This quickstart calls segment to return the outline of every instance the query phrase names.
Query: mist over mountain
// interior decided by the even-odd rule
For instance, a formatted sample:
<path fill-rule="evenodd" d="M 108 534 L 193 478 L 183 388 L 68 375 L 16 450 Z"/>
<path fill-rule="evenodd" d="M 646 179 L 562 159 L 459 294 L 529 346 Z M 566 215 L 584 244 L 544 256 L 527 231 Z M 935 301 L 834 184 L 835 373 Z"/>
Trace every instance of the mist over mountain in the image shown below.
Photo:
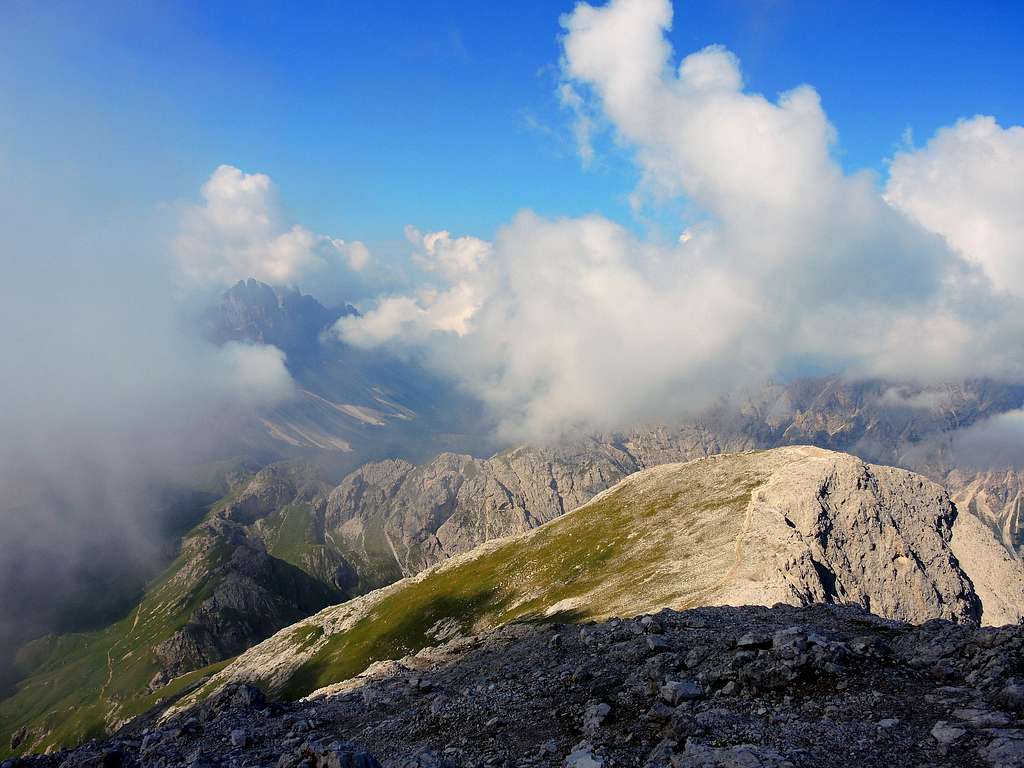
<path fill-rule="evenodd" d="M 302 294 L 297 288 L 275 290 L 271 286 L 250 278 L 238 282 L 224 293 L 219 303 L 207 310 L 205 317 L 208 336 L 216 345 L 236 341 L 271 345 L 286 352 L 292 365 L 313 354 L 319 347 L 320 335 L 341 317 L 359 314 L 350 304 L 334 310 L 328 309 L 311 296 Z"/>
<path fill-rule="evenodd" d="M 251 279 L 234 286 L 201 314 L 192 343 L 219 366 L 219 356 L 232 360 L 231 387 L 262 378 L 264 359 L 274 366 L 280 392 L 264 401 L 207 400 L 194 386 L 180 393 L 138 392 L 146 402 L 125 402 L 115 421 L 80 424 L 78 435 L 71 417 L 60 426 L 59 444 L 44 446 L 38 423 L 31 434 L 8 431 L 3 447 L 8 453 L 0 477 L 0 509 L 7 534 L 0 543 L 0 594 L 6 595 L 0 617 L 0 668 L 5 686 L 14 679 L 9 662 L 19 644 L 48 631 L 72 631 L 101 627 L 130 609 L 146 583 L 175 557 L 179 537 L 203 517 L 211 503 L 228 491 L 234 473 L 295 456 L 312 461 L 336 478 L 368 459 L 398 456 L 421 460 L 445 449 L 468 450 L 488 443 L 480 410 L 436 379 L 387 353 L 352 349 L 321 337 L 339 317 L 356 312 L 350 305 L 332 311 L 296 289 L 277 289 Z M 198 365 L 194 358 L 182 358 L 173 365 Z M 209 377 L 198 367 L 187 375 Z M 80 383 L 76 372 L 66 383 Z"/>
<path fill-rule="evenodd" d="M 506 6 L 270 3 L 244 13 L 225 5 L 10 6 L 0 28 L 0 760 L 149 729 L 103 765 L 176 765 L 185 757 L 166 743 L 210 730 L 231 743 L 208 761 L 231 766 L 253 758 L 251 734 L 224 730 L 223 696 L 338 694 L 393 666 L 430 647 L 504 636 L 504 624 L 627 620 L 608 629 L 608 648 L 625 648 L 622 632 L 658 635 L 635 614 L 731 603 L 848 603 L 896 622 L 1018 623 L 1024 615 L 1024 122 L 1012 74 L 1021 71 L 1024 15 L 1013 3 L 928 9 L 820 4 L 807 8 L 638 0 Z M 906 646 L 889 655 L 906 684 L 972 714 L 947 743 L 917 716 L 910 732 L 941 742 L 946 763 L 1024 765 L 1024 684 L 1006 662 L 1021 647 L 1018 633 L 975 634 L 945 625 L 949 644 L 899 629 L 927 649 L 925 670 Z M 558 660 L 559 644 L 534 626 L 518 649 L 544 645 L 543 674 L 575 689 L 572 709 L 608 699 L 645 723 L 618 744 L 565 748 L 581 712 L 532 758 L 536 764 L 600 768 L 604 760 L 661 766 L 729 760 L 717 747 L 687 748 L 693 703 L 638 704 L 636 685 L 616 692 Z M 728 672 L 643 641 L 703 675 L 707 692 L 740 699 L 825 681 L 832 713 L 873 706 L 837 683 L 852 652 L 875 675 L 888 661 L 799 629 L 801 640 L 708 651 Z M 278 764 L 340 762 L 288 725 L 300 755 Z M 467 763 L 461 745 L 435 759 L 387 753 L 402 768 Z M 195 706 L 202 722 L 164 727 L 168 711 Z M 501 741 L 509 724 L 488 718 L 471 737 Z M 813 620 L 849 631 L 860 619 L 809 610 Z M 720 613 L 773 626 L 793 613 Z M 384 725 L 368 687 L 364 735 Z M 280 704 L 269 704 L 266 732 L 278 735 Z M 508 754 L 488 747 L 471 753 L 498 765 Z M 387 698 L 421 701 L 418 682 Z M 671 618 L 677 646 L 687 626 Z M 200 744 L 186 762 L 205 766 Z"/>

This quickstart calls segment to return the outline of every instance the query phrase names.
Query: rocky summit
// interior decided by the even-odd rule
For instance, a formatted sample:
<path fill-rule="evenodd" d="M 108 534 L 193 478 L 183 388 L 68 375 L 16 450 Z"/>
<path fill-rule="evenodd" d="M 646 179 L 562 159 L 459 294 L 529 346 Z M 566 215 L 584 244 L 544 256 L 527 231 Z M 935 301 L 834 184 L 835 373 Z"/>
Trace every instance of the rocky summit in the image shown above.
<path fill-rule="evenodd" d="M 269 701 L 258 689 L 244 683 L 227 686 L 195 708 L 162 720 L 143 718 L 111 738 L 70 751 L 8 761 L 3 768 L 66 766 L 223 766 L 440 768 L 444 766 L 682 767 L 887 766 L 1024 766 L 1024 627 L 984 628 L 937 619 L 918 626 L 879 618 L 855 606 L 776 607 L 712 607 L 579 624 L 519 623 L 478 635 L 468 635 L 371 668 L 339 688 L 296 702 Z"/>

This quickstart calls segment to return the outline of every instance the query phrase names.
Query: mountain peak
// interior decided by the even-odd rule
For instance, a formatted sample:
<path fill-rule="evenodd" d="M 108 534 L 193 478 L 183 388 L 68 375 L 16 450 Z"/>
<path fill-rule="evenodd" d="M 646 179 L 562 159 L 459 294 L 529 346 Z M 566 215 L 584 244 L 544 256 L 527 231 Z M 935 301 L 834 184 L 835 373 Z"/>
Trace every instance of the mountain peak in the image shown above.
<path fill-rule="evenodd" d="M 224 292 L 218 305 L 210 308 L 207 314 L 208 336 L 216 343 L 242 341 L 274 345 L 285 351 L 289 356 L 306 354 L 316 348 L 321 333 L 341 317 L 358 313 L 349 303 L 337 308 L 327 308 L 315 298 L 292 286 L 273 286 L 252 278 L 239 281 Z"/>

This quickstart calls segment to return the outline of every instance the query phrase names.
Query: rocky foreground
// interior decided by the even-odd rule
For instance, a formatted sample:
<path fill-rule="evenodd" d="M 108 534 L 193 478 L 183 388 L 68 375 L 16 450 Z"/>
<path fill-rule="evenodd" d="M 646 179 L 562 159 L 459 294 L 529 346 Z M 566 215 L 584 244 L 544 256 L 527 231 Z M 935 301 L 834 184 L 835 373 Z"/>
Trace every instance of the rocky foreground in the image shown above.
<path fill-rule="evenodd" d="M 344 766 L 565 766 L 576 768 L 623 766 L 923 766 L 1024 766 L 1024 627 L 982 628 L 935 619 L 918 627 L 882 619 L 853 606 L 825 606 L 706 608 L 590 624 L 516 624 L 428 649 L 398 661 L 378 663 L 358 678 L 293 703 L 267 701 L 257 688 L 232 684 L 193 709 L 161 721 L 154 715 L 137 721 L 109 739 L 64 752 L 5 762 L 2 766 L 259 766 L 337 768 Z"/>

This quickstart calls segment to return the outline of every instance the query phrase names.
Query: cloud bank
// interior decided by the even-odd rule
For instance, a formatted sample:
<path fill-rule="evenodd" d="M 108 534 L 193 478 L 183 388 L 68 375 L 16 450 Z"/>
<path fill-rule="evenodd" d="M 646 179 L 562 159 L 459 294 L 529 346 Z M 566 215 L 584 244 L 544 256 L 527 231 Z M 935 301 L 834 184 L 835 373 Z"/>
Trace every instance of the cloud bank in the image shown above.
<path fill-rule="evenodd" d="M 252 276 L 280 286 L 316 276 L 330 290 L 342 291 L 354 284 L 351 276 L 373 271 L 373 260 L 366 244 L 320 235 L 287 219 L 271 178 L 222 164 L 202 186 L 198 202 L 163 207 L 147 216 L 105 207 L 37 178 L 0 177 L 0 253 L 4 253 L 4 280 L 0 285 L 0 339 L 5 358 L 0 430 L 0 596 L 0 689 L 10 649 L 36 632 L 61 627 L 66 608 L 80 596 L 120 598 L 162 562 L 168 534 L 161 527 L 185 490 L 208 480 L 202 465 L 232 457 L 267 458 L 251 443 L 257 413 L 289 399 L 296 393 L 283 351 L 272 346 L 232 342 L 218 347 L 203 338 L 201 312 L 223 287 Z M 436 237 L 430 246 L 443 262 L 448 253 Z"/>
<path fill-rule="evenodd" d="M 822 370 L 926 382 L 977 375 L 1020 380 L 1024 374 L 1020 232 L 1024 203 L 1018 180 L 1024 157 L 1020 128 L 1000 129 L 991 118 L 976 118 L 940 132 L 926 147 L 897 155 L 884 193 L 871 172 L 845 174 L 832 154 L 838 139 L 812 86 L 800 85 L 774 99 L 745 90 L 739 59 L 721 46 L 706 47 L 675 62 L 666 34 L 673 21 L 668 0 L 616 0 L 599 9 L 583 3 L 563 18 L 563 82 L 559 97 L 585 122 L 577 130 L 584 162 L 591 160 L 595 114 L 633 154 L 646 190 L 685 200 L 693 214 L 672 243 L 646 240 L 601 216 L 551 220 L 527 211 L 499 230 L 493 242 L 416 233 L 415 262 L 425 269 L 423 283 L 414 291 L 382 297 L 359 318 L 344 318 L 335 329 L 343 340 L 362 346 L 386 345 L 417 354 L 492 406 L 508 439 L 549 437 L 570 429 L 611 427 L 699 408 L 720 392 L 775 376 Z M 451 256 L 459 242 L 474 258 Z"/>
<path fill-rule="evenodd" d="M 4 279 L 0 285 L 0 346 L 3 350 L 2 405 L 0 409 L 0 643 L 0 688 L 8 649 L 39 631 L 65 625 L 68 602 L 89 594 L 97 616 L 104 598 L 120 597 L 163 560 L 162 517 L 173 500 L 165 490 L 195 481 L 188 468 L 239 451 L 240 435 L 253 409 L 272 406 L 292 396 L 293 383 L 281 351 L 273 347 L 233 343 L 218 348 L 202 339 L 188 299 L 175 290 L 182 276 L 163 238 L 160 218 L 140 219 L 107 208 L 99 215 L 90 202 L 56 186 L 30 195 L 32 181 L 8 177 L 0 182 L 0 253 L 4 254 Z M 238 232 L 250 220 L 234 207 Z"/>
<path fill-rule="evenodd" d="M 1024 469 L 1024 409 L 1016 409 L 996 415 L 954 433 L 952 439 L 952 454 L 957 465 L 966 469 L 982 470 L 1004 468 Z"/>
<path fill-rule="evenodd" d="M 926 228 L 942 235 L 951 247 L 964 257 L 980 266 L 998 288 L 1020 296 L 1024 293 L 1024 127 L 1001 128 L 993 117 L 977 116 L 940 130 L 922 149 L 899 153 L 893 160 L 886 192 L 888 200 Z"/>

